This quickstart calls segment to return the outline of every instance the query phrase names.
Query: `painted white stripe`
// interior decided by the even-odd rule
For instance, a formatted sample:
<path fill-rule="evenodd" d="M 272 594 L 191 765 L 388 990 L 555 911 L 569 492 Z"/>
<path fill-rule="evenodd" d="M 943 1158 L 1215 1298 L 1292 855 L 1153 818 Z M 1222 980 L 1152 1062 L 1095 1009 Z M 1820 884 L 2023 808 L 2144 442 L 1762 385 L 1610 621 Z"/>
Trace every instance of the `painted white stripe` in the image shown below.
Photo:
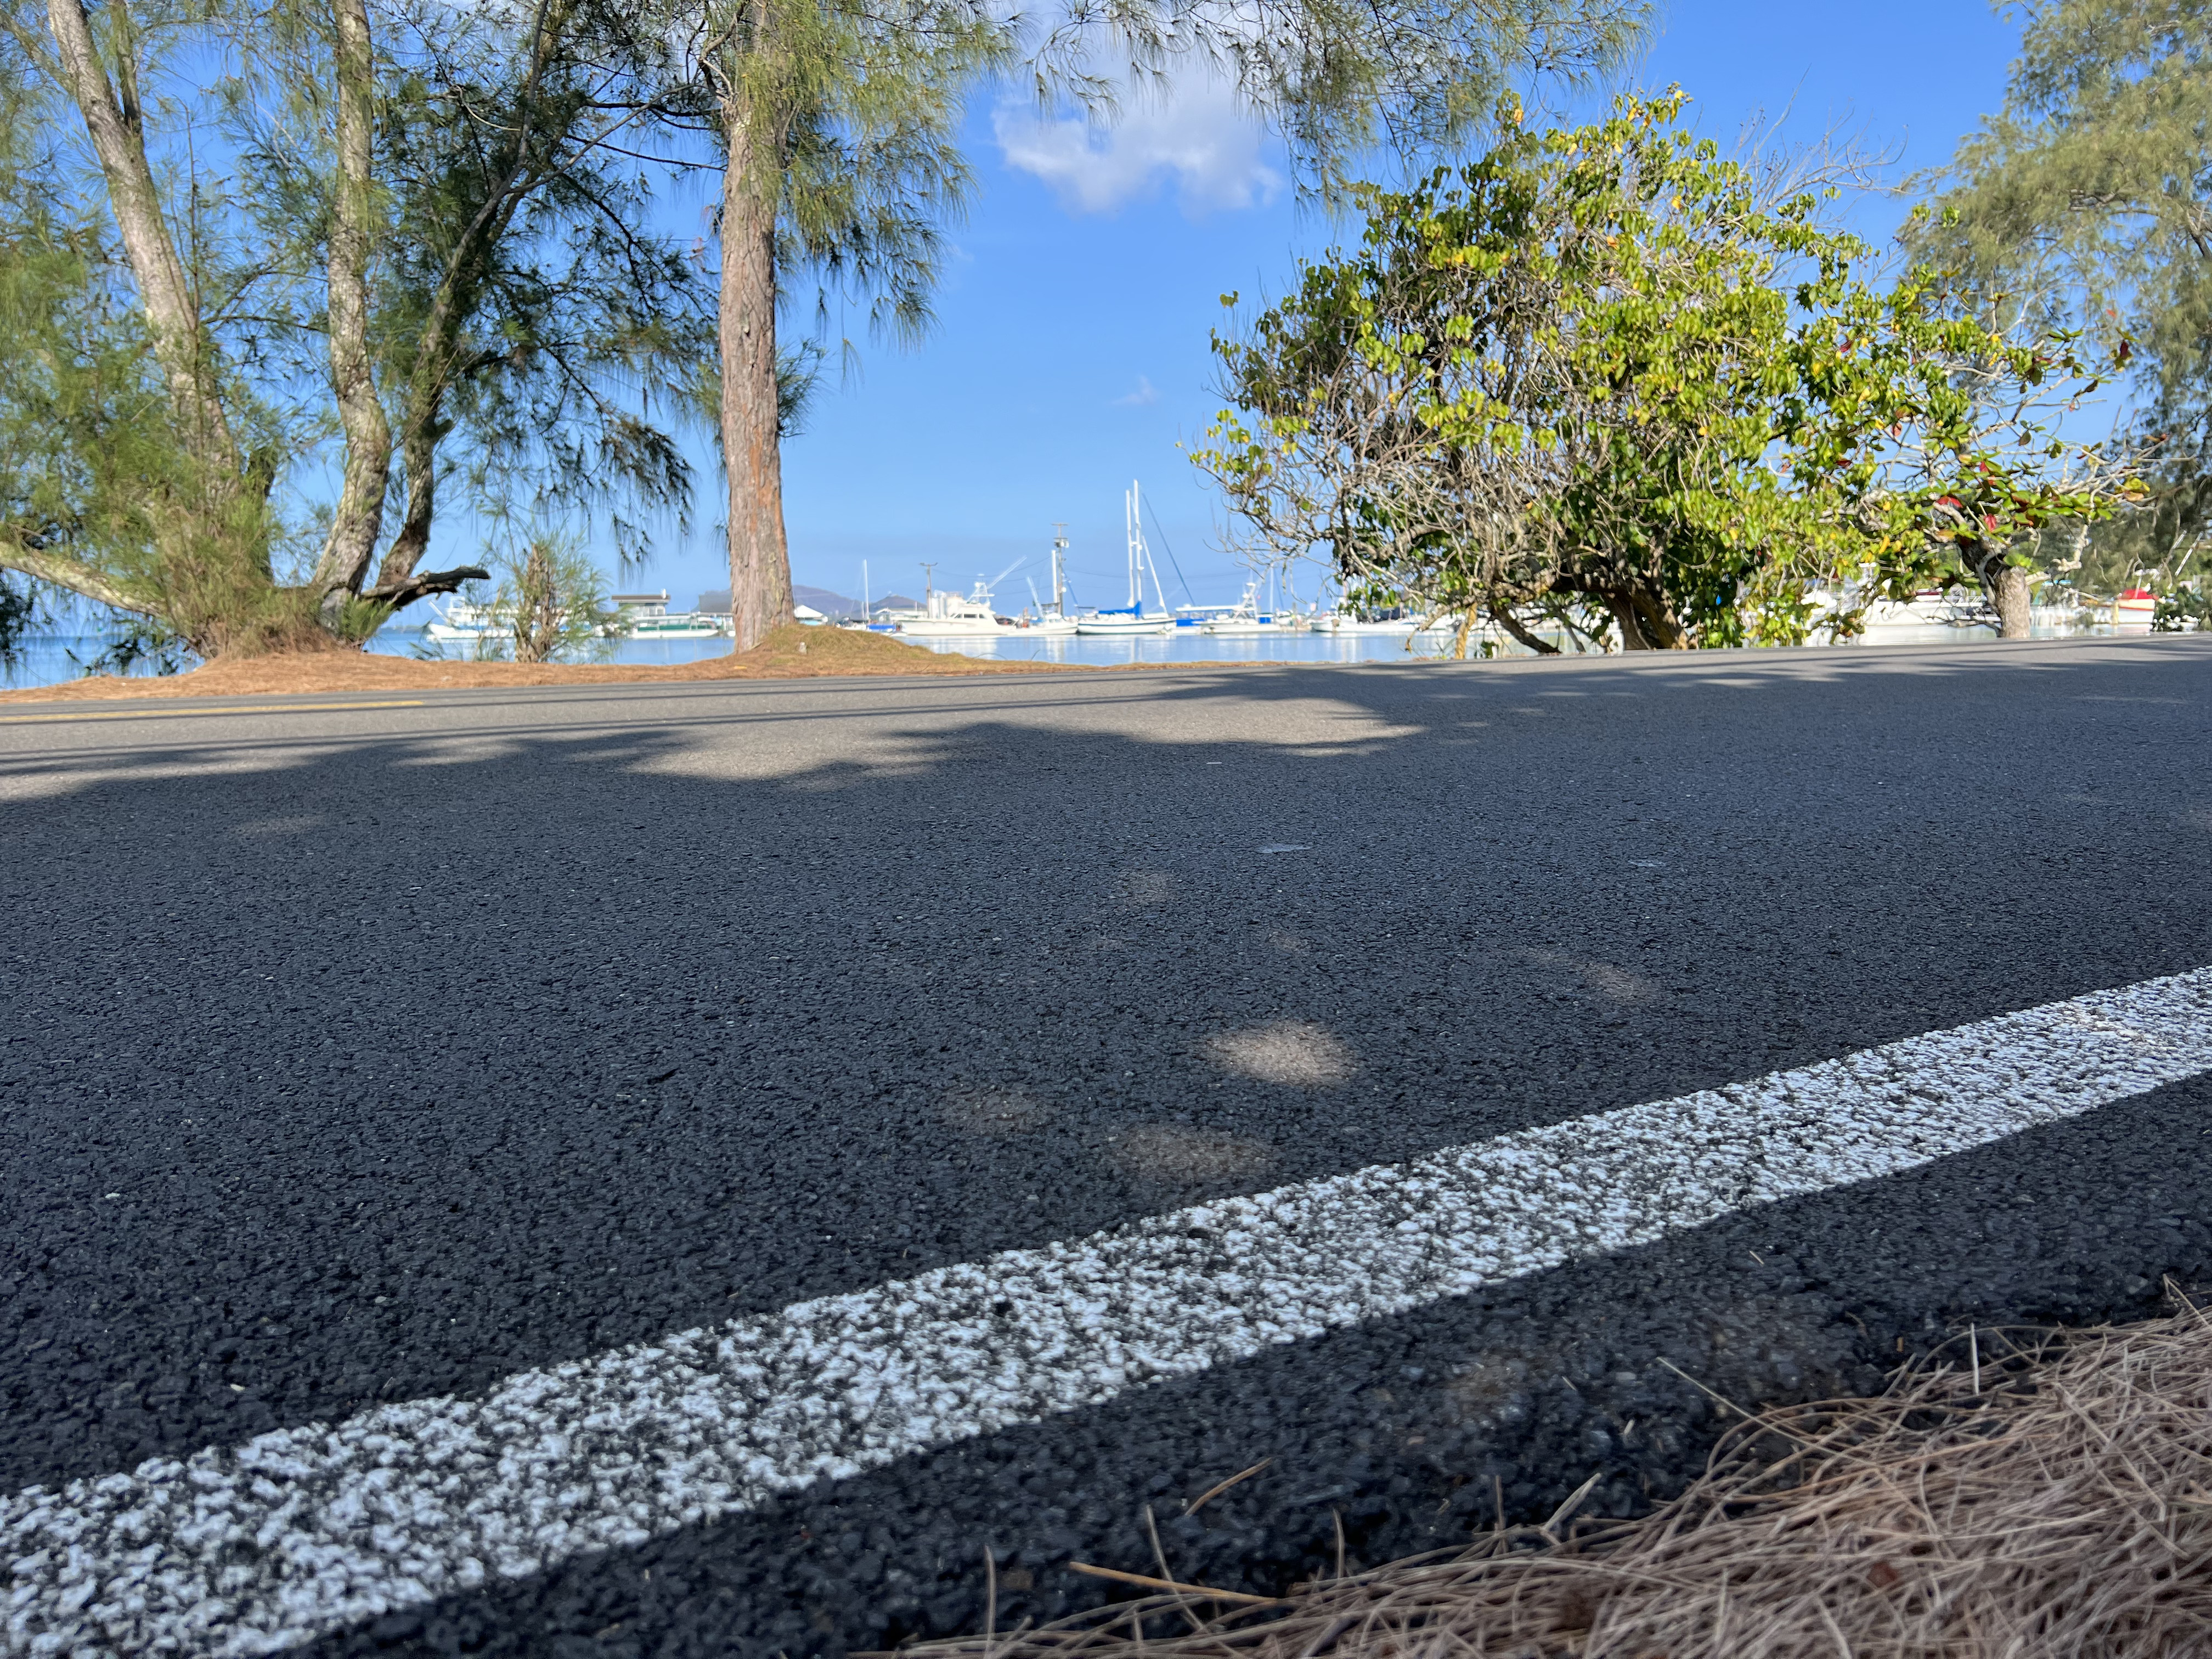
<path fill-rule="evenodd" d="M 1102 1403 L 1123 1392 L 1513 1278 L 1650 1242 L 1744 1209 L 1902 1171 L 2212 1069 L 2212 968 L 1942 1031 L 1750 1082 L 1524 1131 L 1414 1160 L 1199 1206 L 1083 1239 L 1029 1249 L 514 1376 L 481 1400 L 420 1400 L 48 1491 L 33 1487 L 0 1504 L 0 1534 L 13 1575 L 5 1638 L 16 1654 L 162 1651 L 238 1656 L 282 1650 L 357 1620 L 744 1510 L 824 1475 L 842 1480 L 915 1452 Z"/>

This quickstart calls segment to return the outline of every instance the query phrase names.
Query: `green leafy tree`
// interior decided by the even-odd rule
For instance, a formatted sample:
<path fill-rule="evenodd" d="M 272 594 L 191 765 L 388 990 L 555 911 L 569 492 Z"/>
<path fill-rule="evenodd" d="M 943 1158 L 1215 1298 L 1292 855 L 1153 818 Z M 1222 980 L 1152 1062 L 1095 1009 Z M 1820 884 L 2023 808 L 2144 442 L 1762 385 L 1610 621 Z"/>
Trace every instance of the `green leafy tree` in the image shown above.
<path fill-rule="evenodd" d="M 1816 626 L 1848 635 L 1867 598 L 1962 573 L 2008 595 L 2008 549 L 2042 522 L 2100 512 L 2124 484 L 2094 451 L 2055 438 L 2051 405 L 2092 389 L 2066 336 L 2016 337 L 1971 313 L 1941 277 L 1923 270 L 1882 294 L 1856 275 L 1871 250 L 1818 219 L 1826 192 L 1801 167 L 1731 162 L 1679 125 L 1685 99 L 1622 100 L 1610 121 L 1550 132 L 1513 131 L 1479 161 L 1403 191 L 1360 190 L 1367 224 L 1358 248 L 1305 266 L 1291 295 L 1215 345 L 1229 408 L 1194 459 L 1217 479 L 1258 547 L 1279 557 L 1321 554 L 1356 599 L 1413 602 L 1462 619 L 1461 649 L 1482 616 L 1541 652 L 1540 627 L 1634 648 L 1800 641 Z"/>
<path fill-rule="evenodd" d="M 959 208 L 969 177 L 957 137 L 965 97 L 1018 64 L 1043 97 L 1067 96 L 1108 114 L 1115 82 L 1202 59 L 1219 68 L 1289 144 L 1305 185 L 1328 201 L 1341 198 L 1353 160 L 1384 147 L 1408 155 L 1462 145 L 1483 130 L 1498 89 L 1520 75 L 1572 79 L 1610 62 L 1642 20 L 1639 0 L 1422 0 L 1381 8 L 1316 0 L 1080 0 L 1034 20 L 981 0 L 712 0 L 695 18 L 696 80 L 710 98 L 724 170 L 720 236 L 720 422 L 738 650 L 793 614 L 781 492 L 778 313 L 811 279 L 866 296 L 871 312 L 896 333 L 909 336 L 927 321 L 941 224 Z"/>

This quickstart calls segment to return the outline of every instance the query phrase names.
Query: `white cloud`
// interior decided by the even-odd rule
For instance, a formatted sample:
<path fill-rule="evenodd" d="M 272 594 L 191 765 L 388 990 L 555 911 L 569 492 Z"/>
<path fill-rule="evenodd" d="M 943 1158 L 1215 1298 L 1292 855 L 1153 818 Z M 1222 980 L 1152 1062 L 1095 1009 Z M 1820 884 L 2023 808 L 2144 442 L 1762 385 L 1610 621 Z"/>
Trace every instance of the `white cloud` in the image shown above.
<path fill-rule="evenodd" d="M 1127 407 L 1146 406 L 1158 404 L 1158 393 L 1147 377 L 1139 374 L 1136 387 L 1127 393 L 1113 400 L 1115 405 Z"/>
<path fill-rule="evenodd" d="M 1158 187 L 1163 178 L 1172 175 L 1186 214 L 1243 210 L 1273 202 L 1285 184 L 1281 175 L 1266 159 L 1266 135 L 1231 87 L 1210 77 L 1176 84 L 1160 99 L 1127 98 L 1120 120 L 1096 125 L 1080 116 L 1047 119 L 1020 101 L 1002 101 L 994 112 L 994 131 L 1006 165 L 1049 184 L 1070 210 L 1085 213 L 1109 212 Z"/>

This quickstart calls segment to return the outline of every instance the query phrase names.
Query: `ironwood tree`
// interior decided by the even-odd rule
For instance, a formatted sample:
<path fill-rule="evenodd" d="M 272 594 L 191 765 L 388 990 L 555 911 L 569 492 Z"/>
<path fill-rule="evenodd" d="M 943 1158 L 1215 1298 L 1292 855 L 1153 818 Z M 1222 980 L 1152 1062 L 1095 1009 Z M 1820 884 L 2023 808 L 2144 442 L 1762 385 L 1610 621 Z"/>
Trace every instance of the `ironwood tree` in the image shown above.
<path fill-rule="evenodd" d="M 0 565 L 157 623 L 202 653 L 356 641 L 403 606 L 483 574 L 472 563 L 428 569 L 441 481 L 455 468 L 490 514 L 606 511 L 634 541 L 638 509 L 683 512 L 691 482 L 677 436 L 712 337 L 713 300 L 699 264 L 651 226 L 652 176 L 619 141 L 656 114 L 646 91 L 668 78 L 642 56 L 627 12 L 589 0 L 547 0 L 526 16 L 355 0 L 321 8 L 49 1 L 0 13 L 0 81 L 10 112 L 58 139 L 43 152 L 11 151 L 0 208 L 0 301 L 30 327 L 2 341 Z M 92 203 L 70 186 L 78 154 L 95 161 L 105 193 Z M 335 447 L 337 498 L 322 501 L 313 472 Z"/>
<path fill-rule="evenodd" d="M 1960 143 L 1949 166 L 1926 179 L 1940 208 L 1917 228 L 1915 252 L 1958 270 L 1990 291 L 2034 295 L 2107 350 L 2133 353 L 2132 441 L 2150 459 L 2143 511 L 2118 514 L 2066 543 L 2068 556 L 2053 562 L 2061 574 L 2109 593 L 2148 578 L 2165 588 L 2172 618 L 2212 610 L 2206 596 L 2204 532 L 2212 520 L 2212 9 L 2159 0 L 2054 0 L 2022 9 L 2026 27 L 2002 108 Z"/>

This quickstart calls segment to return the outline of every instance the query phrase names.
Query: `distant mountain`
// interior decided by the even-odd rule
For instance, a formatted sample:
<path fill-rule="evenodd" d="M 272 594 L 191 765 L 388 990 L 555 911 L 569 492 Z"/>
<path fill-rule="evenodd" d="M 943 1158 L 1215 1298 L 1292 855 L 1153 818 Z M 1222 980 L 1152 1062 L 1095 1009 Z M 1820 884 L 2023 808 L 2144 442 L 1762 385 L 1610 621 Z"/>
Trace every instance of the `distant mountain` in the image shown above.
<path fill-rule="evenodd" d="M 859 617 L 863 610 L 860 602 L 830 590 L 794 583 L 793 596 L 795 603 L 811 608 L 835 620 Z M 728 615 L 732 608 L 729 589 L 702 592 L 694 608 L 700 612 L 716 615 Z M 912 602 L 899 599 L 898 604 L 908 605 Z"/>
<path fill-rule="evenodd" d="M 794 583 L 793 591 L 795 603 L 808 606 L 831 618 L 858 617 L 862 612 L 861 602 L 828 589 Z"/>

